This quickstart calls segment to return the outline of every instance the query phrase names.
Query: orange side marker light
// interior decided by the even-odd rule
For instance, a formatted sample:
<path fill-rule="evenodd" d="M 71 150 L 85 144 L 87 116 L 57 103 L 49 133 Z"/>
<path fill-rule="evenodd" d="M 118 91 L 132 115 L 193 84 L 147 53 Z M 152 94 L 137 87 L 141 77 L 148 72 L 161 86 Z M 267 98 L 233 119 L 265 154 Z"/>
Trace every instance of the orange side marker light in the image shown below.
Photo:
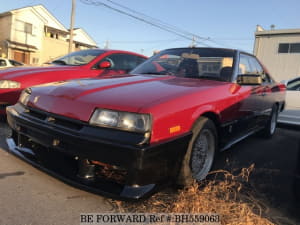
<path fill-rule="evenodd" d="M 181 126 L 179 125 L 169 128 L 169 133 L 171 134 L 177 132 L 179 132 L 181 130 Z"/>

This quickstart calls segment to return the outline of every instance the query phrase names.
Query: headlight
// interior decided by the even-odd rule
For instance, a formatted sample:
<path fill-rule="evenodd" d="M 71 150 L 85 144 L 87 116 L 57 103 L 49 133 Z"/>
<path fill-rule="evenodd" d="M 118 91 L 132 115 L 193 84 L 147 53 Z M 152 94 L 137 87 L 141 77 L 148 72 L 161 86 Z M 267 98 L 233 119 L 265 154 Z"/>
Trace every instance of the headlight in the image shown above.
<path fill-rule="evenodd" d="M 32 89 L 28 88 L 24 90 L 23 90 L 19 98 L 19 102 L 23 104 L 23 105 L 27 105 L 28 102 L 31 94 L 31 90 Z"/>
<path fill-rule="evenodd" d="M 90 124 L 93 125 L 104 127 L 108 127 L 131 131 L 136 132 L 142 132 L 142 133 L 150 131 L 151 125 L 150 115 L 148 114 L 143 114 L 124 112 L 102 109 L 96 109 L 92 116 L 90 120 Z"/>
<path fill-rule="evenodd" d="M 21 86 L 19 82 L 8 80 L 0 80 L 0 89 L 5 89 L 16 88 L 20 88 L 20 86 Z"/>

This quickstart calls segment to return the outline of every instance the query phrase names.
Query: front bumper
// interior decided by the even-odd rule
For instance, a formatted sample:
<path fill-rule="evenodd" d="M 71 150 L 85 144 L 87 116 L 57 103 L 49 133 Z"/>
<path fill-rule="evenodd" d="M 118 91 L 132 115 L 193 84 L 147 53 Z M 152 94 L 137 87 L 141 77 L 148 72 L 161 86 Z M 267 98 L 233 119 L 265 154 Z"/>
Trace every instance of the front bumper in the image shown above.
<path fill-rule="evenodd" d="M 37 167 L 45 171 L 70 184 L 89 191 L 111 197 L 125 199 L 138 199 L 148 196 L 164 184 L 170 183 L 177 176 L 181 163 L 189 142 L 191 134 L 187 134 L 179 138 L 154 145 L 138 145 L 144 137 L 140 134 L 134 134 L 129 132 L 112 130 L 112 129 L 92 127 L 87 123 L 68 119 L 60 116 L 38 111 L 31 109 L 27 110 L 21 104 L 17 104 L 7 108 L 7 117 L 9 125 L 13 130 L 13 134 L 11 138 L 7 139 L 11 152 Z M 113 170 L 112 172 L 122 173 L 122 178 L 118 180 L 112 179 L 102 174 L 94 179 L 86 179 L 78 175 L 82 170 L 80 167 L 82 160 L 88 160 L 95 163 L 99 171 L 103 171 L 107 165 Z M 53 120 L 59 121 L 59 123 L 52 123 Z"/>

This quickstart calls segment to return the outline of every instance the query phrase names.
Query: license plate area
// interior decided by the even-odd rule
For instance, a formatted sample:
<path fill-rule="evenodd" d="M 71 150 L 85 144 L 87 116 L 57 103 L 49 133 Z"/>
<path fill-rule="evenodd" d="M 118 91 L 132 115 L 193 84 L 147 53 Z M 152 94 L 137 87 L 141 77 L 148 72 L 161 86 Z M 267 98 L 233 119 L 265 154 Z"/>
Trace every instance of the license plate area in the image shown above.
<path fill-rule="evenodd" d="M 56 147 L 60 145 L 60 140 L 57 138 L 49 134 L 45 134 L 41 132 L 36 131 L 32 129 L 25 128 L 21 128 L 19 132 L 18 131 L 17 144 L 20 147 L 29 147 L 33 144 L 35 143 L 44 147 L 48 148 L 52 147 Z"/>

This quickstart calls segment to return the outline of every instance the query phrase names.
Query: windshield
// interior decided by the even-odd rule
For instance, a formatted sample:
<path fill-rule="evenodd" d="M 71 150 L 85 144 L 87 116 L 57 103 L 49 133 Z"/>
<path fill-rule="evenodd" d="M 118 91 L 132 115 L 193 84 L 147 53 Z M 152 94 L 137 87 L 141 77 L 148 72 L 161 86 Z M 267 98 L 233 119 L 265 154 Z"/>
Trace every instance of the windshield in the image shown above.
<path fill-rule="evenodd" d="M 88 64 L 90 62 L 94 59 L 101 54 L 105 52 L 104 50 L 96 49 L 88 49 L 90 50 L 85 50 L 73 52 L 69 54 L 62 57 L 58 58 L 51 62 L 52 64 L 65 65 L 77 66 L 82 65 Z"/>
<path fill-rule="evenodd" d="M 225 81 L 231 81 L 233 64 L 234 52 L 233 50 L 220 49 L 208 48 L 186 48 L 184 49 L 171 49 L 163 51 L 156 55 L 152 57 L 132 71 L 131 70 L 131 74 L 141 74 L 164 75 L 171 75 L 179 77 L 211 79 Z"/>

